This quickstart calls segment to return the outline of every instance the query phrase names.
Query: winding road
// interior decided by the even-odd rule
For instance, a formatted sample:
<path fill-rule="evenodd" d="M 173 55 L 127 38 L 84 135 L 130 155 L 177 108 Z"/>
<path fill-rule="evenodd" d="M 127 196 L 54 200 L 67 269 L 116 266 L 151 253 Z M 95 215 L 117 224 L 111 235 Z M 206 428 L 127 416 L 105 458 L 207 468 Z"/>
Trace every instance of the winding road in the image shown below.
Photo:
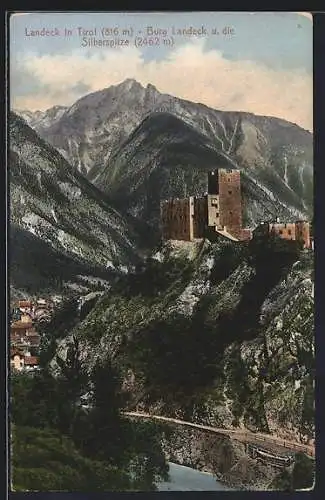
<path fill-rule="evenodd" d="M 278 437 L 274 437 L 267 434 L 259 433 L 255 433 L 240 429 L 231 429 L 219 428 L 203 425 L 168 417 L 139 412 L 122 412 L 125 416 L 133 418 L 138 418 L 163 421 L 164 422 L 185 426 L 190 428 L 194 428 L 218 434 L 223 434 L 233 438 L 244 443 L 257 444 L 263 444 L 263 446 L 272 445 L 278 447 L 287 449 L 293 452 L 302 452 L 314 458 L 315 456 L 315 447 L 312 445 L 307 445 L 282 439 Z"/>

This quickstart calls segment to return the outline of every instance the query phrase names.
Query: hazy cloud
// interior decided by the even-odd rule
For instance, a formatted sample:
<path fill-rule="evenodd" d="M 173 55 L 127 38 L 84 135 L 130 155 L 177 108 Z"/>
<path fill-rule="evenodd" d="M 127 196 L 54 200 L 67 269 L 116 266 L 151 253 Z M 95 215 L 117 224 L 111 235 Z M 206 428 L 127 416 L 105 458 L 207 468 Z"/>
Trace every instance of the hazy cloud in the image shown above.
<path fill-rule="evenodd" d="M 79 50 L 68 54 L 42 55 L 28 54 L 20 63 L 26 73 L 34 77 L 44 90 L 38 88 L 34 95 L 12 95 L 13 107 L 32 110 L 45 109 L 57 104 L 70 105 L 78 98 L 86 93 L 98 90 L 119 83 L 127 78 L 134 78 L 144 85 L 151 82 L 159 91 L 223 110 L 238 110 L 279 117 L 298 124 L 307 129 L 312 130 L 312 77 L 303 70 L 275 70 L 256 62 L 245 60 L 238 61 L 226 59 L 221 52 L 215 50 L 203 51 L 203 41 L 197 41 L 180 47 L 170 52 L 166 59 L 157 61 L 153 60 L 145 62 L 139 50 L 132 48 L 122 50 L 108 49 L 101 51 L 90 49 L 86 57 L 86 51 Z M 17 82 L 12 81 L 13 89 Z"/>

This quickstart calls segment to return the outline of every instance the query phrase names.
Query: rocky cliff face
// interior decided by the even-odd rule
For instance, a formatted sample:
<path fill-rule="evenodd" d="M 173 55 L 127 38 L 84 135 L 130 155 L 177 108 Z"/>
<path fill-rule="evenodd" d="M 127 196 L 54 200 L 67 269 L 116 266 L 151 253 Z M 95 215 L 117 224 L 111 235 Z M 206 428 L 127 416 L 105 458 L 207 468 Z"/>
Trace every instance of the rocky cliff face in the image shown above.
<path fill-rule="evenodd" d="M 313 338 L 312 256 L 309 251 L 287 253 L 272 249 L 255 248 L 251 245 L 201 242 L 170 244 L 161 248 L 142 270 L 118 280 L 73 333 L 80 337 L 85 365 L 91 367 L 98 357 L 110 357 L 121 371 L 124 380 L 123 387 L 130 397 L 129 408 L 165 415 L 219 427 L 240 427 L 267 432 L 302 442 L 314 439 L 313 375 L 314 365 Z"/>
<path fill-rule="evenodd" d="M 38 273 L 49 278 L 67 281 L 74 276 L 74 282 L 78 275 L 83 275 L 80 280 L 85 282 L 104 277 L 108 278 L 111 271 L 127 270 L 138 261 L 134 238 L 134 231 L 117 211 L 111 207 L 103 195 L 71 166 L 64 159 L 53 147 L 43 141 L 27 124 L 22 118 L 12 113 L 10 120 L 10 194 L 11 246 L 13 287 L 19 280 L 19 286 L 25 286 L 25 291 L 31 285 L 35 290 L 40 283 Z"/>
<path fill-rule="evenodd" d="M 153 223 L 157 221 L 157 209 L 154 204 L 160 197 L 179 196 L 196 193 L 206 188 L 206 171 L 223 165 L 241 169 L 245 175 L 244 195 L 247 199 L 246 222 L 253 223 L 259 218 L 276 216 L 302 218 L 311 213 L 312 199 L 312 135 L 298 126 L 279 119 L 238 112 L 224 112 L 161 93 L 150 84 L 145 88 L 137 82 L 129 79 L 119 84 L 85 96 L 68 109 L 56 107 L 40 115 L 28 119 L 40 135 L 56 148 L 76 167 L 102 190 L 110 193 L 119 201 L 128 205 L 134 213 L 145 217 Z"/>
<path fill-rule="evenodd" d="M 212 436 L 200 431 L 191 429 L 174 429 L 166 427 L 163 433 L 163 448 L 166 456 L 169 461 L 182 465 L 188 466 L 201 471 L 213 473 L 216 478 L 227 485 L 236 490 L 268 490 L 273 489 L 271 485 L 275 478 L 279 476 L 279 469 L 273 466 L 258 463 L 249 457 L 245 449 L 245 445 L 239 442 L 220 435 L 216 435 Z"/>

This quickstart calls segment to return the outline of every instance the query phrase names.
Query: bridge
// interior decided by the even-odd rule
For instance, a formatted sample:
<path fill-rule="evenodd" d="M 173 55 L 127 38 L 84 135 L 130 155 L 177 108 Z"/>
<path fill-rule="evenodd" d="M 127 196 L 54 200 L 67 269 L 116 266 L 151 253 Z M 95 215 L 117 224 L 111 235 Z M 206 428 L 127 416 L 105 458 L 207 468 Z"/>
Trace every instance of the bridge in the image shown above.
<path fill-rule="evenodd" d="M 259 462 L 270 464 L 276 467 L 287 467 L 294 463 L 294 458 L 293 454 L 285 455 L 281 453 L 277 453 L 273 451 L 271 452 L 265 448 L 262 448 L 256 445 L 252 444 L 246 444 L 246 450 L 248 454 L 251 458 L 255 459 Z"/>
<path fill-rule="evenodd" d="M 283 448 L 292 452 L 302 452 L 313 458 L 315 457 L 315 447 L 312 445 L 307 445 L 282 439 L 281 438 L 261 433 L 255 433 L 241 429 L 229 429 L 213 427 L 177 419 L 163 416 L 140 412 L 123 412 L 123 415 L 132 418 L 137 418 L 155 420 L 201 430 L 217 434 L 222 434 L 247 444 L 252 444 L 263 445 L 263 447 Z"/>

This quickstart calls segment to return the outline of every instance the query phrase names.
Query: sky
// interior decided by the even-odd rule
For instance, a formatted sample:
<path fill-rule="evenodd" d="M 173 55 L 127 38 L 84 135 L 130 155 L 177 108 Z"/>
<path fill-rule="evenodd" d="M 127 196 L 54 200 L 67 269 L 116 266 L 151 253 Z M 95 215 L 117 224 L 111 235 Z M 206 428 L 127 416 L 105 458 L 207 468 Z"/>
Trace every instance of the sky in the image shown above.
<path fill-rule="evenodd" d="M 119 13 L 105 12 L 91 13 L 67 12 L 14 13 L 10 19 L 10 104 L 12 108 L 23 110 L 44 110 L 56 105 L 71 105 L 83 95 L 118 84 L 127 78 L 134 78 L 145 86 L 150 82 L 161 92 L 204 104 L 213 108 L 229 111 L 244 111 L 283 118 L 311 131 L 313 125 L 312 106 L 313 94 L 312 71 L 312 16 L 307 13 L 217 12 Z M 122 46 L 97 46 L 104 41 L 109 44 L 115 44 L 117 39 Z M 197 36 L 181 30 L 197 29 Z M 150 29 L 161 30 L 151 36 Z M 42 35 L 48 29 L 48 36 Z"/>

